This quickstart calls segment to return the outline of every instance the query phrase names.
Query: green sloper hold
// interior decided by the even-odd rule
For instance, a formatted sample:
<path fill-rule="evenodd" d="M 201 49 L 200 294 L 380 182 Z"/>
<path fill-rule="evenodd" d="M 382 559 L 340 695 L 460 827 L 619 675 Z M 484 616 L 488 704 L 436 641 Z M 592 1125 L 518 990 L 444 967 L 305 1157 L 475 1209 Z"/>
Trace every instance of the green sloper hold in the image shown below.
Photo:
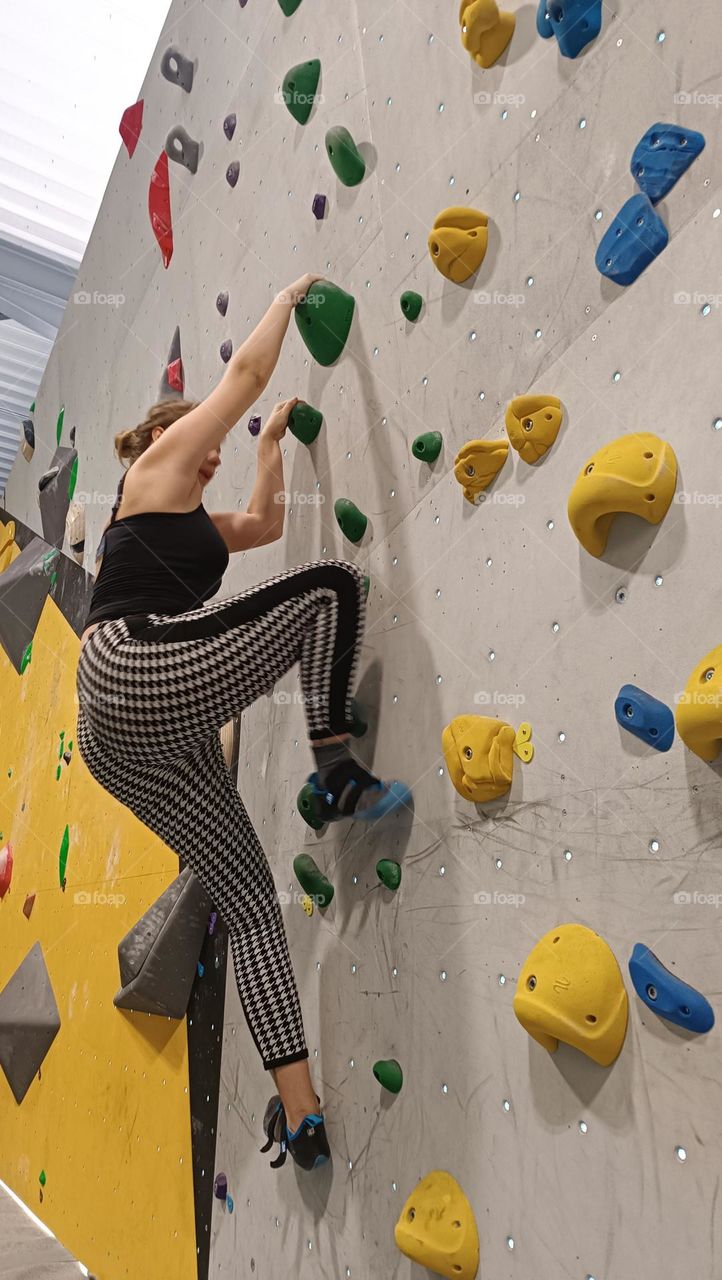
<path fill-rule="evenodd" d="M 367 529 L 367 517 L 355 505 L 350 499 L 340 498 L 334 504 L 334 512 L 338 523 L 343 533 L 351 541 L 358 544 Z"/>
<path fill-rule="evenodd" d="M 66 824 L 63 835 L 59 855 L 59 880 L 61 888 L 65 889 L 66 877 L 66 872 L 69 848 L 69 828 Z"/>
<path fill-rule="evenodd" d="M 285 16 L 290 16 L 294 14 L 301 4 L 301 0 L 279 0 L 279 4 Z"/>
<path fill-rule="evenodd" d="M 72 463 L 68 489 L 68 499 L 72 501 L 77 481 L 78 463 L 77 454 Z"/>
<path fill-rule="evenodd" d="M 372 1067 L 373 1073 L 379 1083 L 390 1092 L 396 1094 L 400 1092 L 403 1084 L 403 1073 L 399 1063 L 395 1060 L 379 1060 Z"/>
<path fill-rule="evenodd" d="M 412 444 L 412 453 L 417 459 L 432 463 L 438 458 L 442 447 L 443 439 L 441 433 L 436 431 L 422 434 L 416 437 Z"/>
<path fill-rule="evenodd" d="M 321 63 L 317 58 L 296 65 L 289 70 L 284 78 L 282 89 L 284 102 L 293 118 L 302 126 L 306 123 L 312 111 L 321 71 Z"/>
<path fill-rule="evenodd" d="M 313 357 L 323 366 L 331 365 L 341 354 L 346 344 L 354 313 L 356 299 L 329 281 L 318 281 L 311 286 L 304 300 L 295 307 L 295 318 L 299 331 Z"/>
<path fill-rule="evenodd" d="M 351 187 L 359 184 L 365 175 L 366 167 L 365 162 L 348 130 L 342 126 L 334 126 L 327 131 L 325 138 L 325 143 L 328 156 L 332 166 L 338 178 L 345 185 Z"/>
<path fill-rule="evenodd" d="M 288 420 L 288 428 L 295 437 L 302 443 L 308 446 L 314 442 L 318 435 L 323 421 L 322 413 L 305 402 L 301 401 L 291 410 Z"/>
<path fill-rule="evenodd" d="M 376 865 L 376 872 L 379 879 L 386 887 L 393 891 L 397 890 L 401 881 L 401 866 L 395 861 L 387 859 L 381 859 Z"/>
<path fill-rule="evenodd" d="M 407 291 L 401 294 L 400 304 L 403 314 L 409 321 L 414 322 L 419 317 L 423 302 L 421 295 L 412 291 Z"/>
<path fill-rule="evenodd" d="M 56 425 L 57 443 L 59 446 L 63 428 L 64 416 L 65 409 L 63 405 L 59 412 Z"/>
<path fill-rule="evenodd" d="M 334 887 L 318 867 L 311 855 L 305 853 L 295 856 L 293 864 L 295 874 L 301 886 L 308 895 L 312 896 L 319 907 L 324 908 L 329 905 L 334 895 Z"/>
<path fill-rule="evenodd" d="M 325 824 L 316 817 L 312 797 L 312 787 L 306 782 L 299 792 L 297 798 L 297 808 L 306 823 L 314 830 L 320 830 Z"/>

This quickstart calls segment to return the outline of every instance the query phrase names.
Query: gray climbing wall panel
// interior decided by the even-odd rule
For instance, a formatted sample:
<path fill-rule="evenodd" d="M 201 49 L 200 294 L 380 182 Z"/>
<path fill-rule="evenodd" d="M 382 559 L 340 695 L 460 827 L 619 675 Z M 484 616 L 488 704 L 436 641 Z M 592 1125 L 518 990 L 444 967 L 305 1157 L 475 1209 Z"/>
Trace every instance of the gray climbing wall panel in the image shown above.
<path fill-rule="evenodd" d="M 666 0 L 620 0 L 604 8 L 602 35 L 577 62 L 536 37 L 532 6 L 517 9 L 517 31 L 501 65 L 481 73 L 461 47 L 455 5 L 307 0 L 287 19 L 274 1 L 175 3 L 144 86 L 144 133 L 132 159 L 121 151 L 78 280 L 78 289 L 124 301 L 69 307 L 38 398 L 35 459 L 18 463 L 8 486 L 8 508 L 37 525 L 36 479 L 51 463 L 45 444 L 59 403 L 80 422 L 78 487 L 88 502 L 88 548 L 95 546 L 118 480 L 111 439 L 152 404 L 175 324 L 181 327 L 187 394 L 199 399 L 221 375 L 220 342 L 241 343 L 277 290 L 306 270 L 322 271 L 356 296 L 357 310 L 346 355 L 330 370 L 314 365 L 292 326 L 280 363 L 257 411 L 265 417 L 278 397 L 298 394 L 323 411 L 326 423 L 311 453 L 289 437 L 286 448 L 287 523 L 283 543 L 234 559 L 224 585 L 228 593 L 319 555 L 352 557 L 372 578 L 360 693 L 372 723 L 359 749 L 382 774 L 398 773 L 415 786 L 415 813 L 370 833 L 351 827 L 313 836 L 297 816 L 294 797 L 310 766 L 295 676 L 243 717 L 239 784 L 282 891 L 316 1081 L 327 1108 L 334 1170 L 273 1173 L 257 1151 L 270 1082 L 260 1069 L 229 973 L 217 1166 L 227 1173 L 235 1215 L 214 1204 L 211 1272 L 243 1268 L 272 1277 L 412 1277 L 415 1269 L 395 1251 L 392 1228 L 408 1192 L 430 1168 L 449 1168 L 467 1192 L 480 1226 L 482 1275 L 611 1279 L 720 1273 L 716 1191 L 721 1133 L 719 1032 L 691 1040 L 653 1017 L 630 991 L 630 1024 L 621 1058 L 606 1071 L 564 1047 L 553 1059 L 527 1037 L 511 1010 L 516 977 L 534 941 L 560 921 L 584 922 L 606 937 L 623 969 L 637 940 L 718 1003 L 722 987 L 719 935 L 720 774 L 675 744 L 667 757 L 648 752 L 616 726 L 612 703 L 622 683 L 635 682 L 672 706 L 695 662 L 721 638 L 718 574 L 722 401 L 720 386 L 720 38 L 717 5 L 701 0 L 693 14 Z M 602 560 L 584 554 L 566 522 L 567 495 L 586 457 L 604 442 L 632 430 L 653 430 L 673 445 L 681 466 L 677 500 L 658 531 L 629 518 L 619 521 Z M 675 121 L 705 133 L 707 147 L 661 206 L 671 239 L 659 261 L 624 291 L 598 276 L 593 255 L 605 229 L 635 188 L 628 166 L 635 144 L 654 121 Z M 452 790 L 439 745 L 442 726 L 467 711 L 532 722 L 536 754 L 505 800 L 475 809 Z M 467 439 L 502 436 L 505 404 L 526 391 L 549 392 L 562 400 L 566 419 L 552 452 L 533 470 L 513 454 L 481 507 L 467 505 L 450 469 Z M 434 271 L 425 242 L 437 213 L 456 202 L 490 215 L 489 251 L 475 281 L 454 287 Z M 167 272 L 148 227 L 147 182 L 173 125 L 204 144 L 196 176 L 170 162 L 175 251 Z M 212 508 L 231 508 L 251 493 L 255 447 L 243 421 L 226 443 Z M 322 99 L 302 129 L 276 98 L 287 69 L 318 55 Z M 326 916 L 305 917 L 290 865 L 305 844 L 337 888 Z M 367 177 L 353 190 L 339 186 L 323 150 L 326 127 L 347 126 L 367 159 Z M 362 545 L 344 543 L 331 512 L 336 497 L 350 496 L 370 518 Z M 190 95 L 161 78 L 160 55 L 171 42 L 198 62 Z M 393 1101 L 383 1095 L 370 1070 L 377 1057 L 398 1057 L 406 1084 Z M 432 428 L 444 433 L 444 452 L 432 469 L 411 457 L 411 439 Z M 405 875 L 396 897 L 375 882 L 378 857 L 400 857 Z M 417 289 L 427 305 L 415 328 L 401 316 L 402 290 Z M 324 222 L 310 212 L 317 191 L 330 197 Z M 235 159 L 242 175 L 232 190 L 223 175 Z M 230 292 L 225 320 L 213 305 L 219 290 Z M 221 126 L 229 111 L 239 118 L 230 143 Z"/>

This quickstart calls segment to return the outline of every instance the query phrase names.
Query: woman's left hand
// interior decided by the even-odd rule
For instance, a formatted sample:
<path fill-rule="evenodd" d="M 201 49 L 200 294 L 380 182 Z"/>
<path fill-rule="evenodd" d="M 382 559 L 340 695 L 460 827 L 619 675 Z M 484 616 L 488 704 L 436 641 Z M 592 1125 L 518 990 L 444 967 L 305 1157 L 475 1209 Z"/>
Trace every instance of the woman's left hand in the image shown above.
<path fill-rule="evenodd" d="M 273 409 L 260 433 L 260 439 L 266 438 L 278 443 L 285 434 L 287 428 L 288 420 L 291 411 L 299 401 L 298 396 L 287 400 L 279 402 Z"/>

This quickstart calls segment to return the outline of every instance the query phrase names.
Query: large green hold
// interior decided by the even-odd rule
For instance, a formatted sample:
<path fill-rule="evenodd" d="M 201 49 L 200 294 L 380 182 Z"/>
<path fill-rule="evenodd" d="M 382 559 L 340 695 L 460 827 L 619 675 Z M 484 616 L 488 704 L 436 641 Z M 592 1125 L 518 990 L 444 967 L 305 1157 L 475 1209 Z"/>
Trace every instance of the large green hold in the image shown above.
<path fill-rule="evenodd" d="M 279 0 L 279 4 L 285 16 L 289 16 L 293 15 L 301 4 L 301 0 Z"/>
<path fill-rule="evenodd" d="M 299 792 L 297 798 L 297 808 L 306 823 L 314 830 L 319 830 L 326 824 L 317 818 L 313 799 L 313 792 L 310 784 L 306 783 Z"/>
<path fill-rule="evenodd" d="M 296 324 L 311 354 L 318 363 L 324 366 L 332 365 L 342 353 L 348 337 L 355 309 L 355 298 L 329 281 L 318 281 L 312 285 L 305 297 L 295 308 Z"/>
<path fill-rule="evenodd" d="M 391 1093 L 398 1094 L 403 1086 L 403 1071 L 397 1060 L 379 1060 L 372 1066 L 373 1073 L 378 1082 Z"/>
<path fill-rule="evenodd" d="M 288 420 L 288 428 L 295 437 L 302 443 L 306 445 L 312 444 L 318 436 L 323 420 L 322 413 L 305 402 L 299 401 L 290 412 Z"/>
<path fill-rule="evenodd" d="M 294 858 L 294 871 L 301 886 L 308 895 L 313 897 L 319 907 L 324 908 L 328 906 L 334 895 L 334 888 L 309 854 L 300 854 Z"/>
<path fill-rule="evenodd" d="M 282 89 L 284 101 L 290 113 L 299 124 L 304 125 L 309 118 L 314 104 L 320 76 L 321 64 L 317 58 L 296 65 L 289 70 L 284 78 Z"/>
<path fill-rule="evenodd" d="M 332 166 L 339 180 L 345 185 L 351 187 L 359 184 L 365 175 L 366 167 L 365 162 L 348 130 L 342 126 L 334 126 L 327 131 L 325 138 L 325 143 L 328 156 Z"/>
<path fill-rule="evenodd" d="M 407 291 L 401 294 L 400 304 L 402 311 L 406 318 L 412 322 L 416 321 L 420 313 L 423 302 L 422 296 L 413 291 Z"/>
<path fill-rule="evenodd" d="M 386 887 L 395 892 L 400 885 L 402 872 L 400 864 L 395 861 L 387 859 L 380 859 L 376 865 L 376 872 L 379 879 Z"/>
<path fill-rule="evenodd" d="M 440 432 L 436 431 L 422 434 L 416 437 L 412 443 L 412 453 L 417 459 L 432 463 L 438 458 L 442 447 L 443 439 Z"/>
<path fill-rule="evenodd" d="M 339 525 L 343 533 L 350 541 L 357 543 L 362 539 L 367 527 L 367 517 L 349 499 L 341 498 L 334 503 L 334 512 Z"/>

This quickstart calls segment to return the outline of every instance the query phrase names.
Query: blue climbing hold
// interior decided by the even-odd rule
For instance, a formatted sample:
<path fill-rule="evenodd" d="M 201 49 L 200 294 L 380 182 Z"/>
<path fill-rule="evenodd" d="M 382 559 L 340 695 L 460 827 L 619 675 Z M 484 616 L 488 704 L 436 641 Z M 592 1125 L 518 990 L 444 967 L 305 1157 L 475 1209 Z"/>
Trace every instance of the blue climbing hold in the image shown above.
<path fill-rule="evenodd" d="M 662 220 L 656 212 L 647 196 L 638 194 L 629 199 L 622 207 L 603 237 L 596 252 L 595 263 L 601 274 L 620 285 L 630 285 L 662 251 L 668 243 L 668 232 Z"/>
<path fill-rule="evenodd" d="M 615 700 L 614 709 L 618 724 L 647 745 L 666 753 L 673 743 L 675 728 L 674 715 L 671 709 L 663 703 L 633 684 L 625 684 L 620 690 Z"/>
<path fill-rule="evenodd" d="M 636 943 L 629 961 L 630 976 L 637 994 L 650 1010 L 672 1023 L 698 1033 L 708 1032 L 714 1025 L 714 1010 L 702 994 L 670 972 L 644 944 Z"/>
<path fill-rule="evenodd" d="M 544 39 L 556 35 L 560 52 L 564 57 L 575 58 L 593 40 L 599 35 L 602 23 L 602 0 L 540 0 L 536 22 L 538 34 Z"/>
<path fill-rule="evenodd" d="M 654 205 L 664 197 L 687 170 L 705 147 L 705 138 L 701 133 L 672 124 L 656 123 L 650 127 L 640 140 L 633 152 L 630 169 L 641 190 Z"/>

